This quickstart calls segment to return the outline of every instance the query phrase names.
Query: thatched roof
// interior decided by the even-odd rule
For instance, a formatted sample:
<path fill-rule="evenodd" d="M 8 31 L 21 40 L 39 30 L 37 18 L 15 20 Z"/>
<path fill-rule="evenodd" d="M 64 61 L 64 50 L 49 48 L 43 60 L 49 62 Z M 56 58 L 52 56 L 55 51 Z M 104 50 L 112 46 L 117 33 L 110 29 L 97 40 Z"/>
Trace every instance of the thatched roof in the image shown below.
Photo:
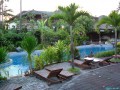
<path fill-rule="evenodd" d="M 101 25 L 100 25 L 99 29 L 102 30 L 107 30 L 105 29 L 111 30 L 114 28 L 111 26 L 105 25 L 107 24 L 103 24 Z M 96 22 L 103 18 L 104 17 L 106 16 L 104 15 L 102 15 L 98 17 L 92 17 L 94 18 Z M 94 27 L 95 27 L 95 26 L 94 25 Z"/>
<path fill-rule="evenodd" d="M 20 15 L 21 13 L 21 16 L 25 16 L 30 14 L 37 15 L 47 15 L 49 17 L 54 13 L 46 11 L 41 11 L 32 10 L 28 11 L 23 11 L 15 16 L 8 21 L 14 20 L 14 18 L 16 18 L 20 17 Z"/>
<path fill-rule="evenodd" d="M 49 16 L 53 15 L 52 14 L 52 12 L 42 11 L 31 10 L 29 11 L 23 11 L 21 15 L 23 16 L 29 14 L 35 14 L 33 15 L 41 14 L 45 14 Z M 15 16 L 20 16 L 20 14 L 19 14 Z"/>
<path fill-rule="evenodd" d="M 103 24 L 98 28 L 101 30 L 106 30 L 104 29 L 112 30 L 114 28 L 111 26 L 109 26 L 105 24 Z M 106 16 L 104 15 L 100 16 L 99 15 L 98 20 L 99 20 L 103 18 L 104 17 Z"/>

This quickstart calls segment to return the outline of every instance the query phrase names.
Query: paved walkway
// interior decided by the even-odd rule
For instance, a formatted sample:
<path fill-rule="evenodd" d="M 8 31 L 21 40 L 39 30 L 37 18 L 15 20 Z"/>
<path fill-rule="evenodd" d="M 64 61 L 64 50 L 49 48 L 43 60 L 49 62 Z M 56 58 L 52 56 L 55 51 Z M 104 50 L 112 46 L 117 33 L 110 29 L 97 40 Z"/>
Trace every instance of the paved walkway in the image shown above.
<path fill-rule="evenodd" d="M 76 79 L 70 81 L 63 85 L 59 90 L 120 90 L 120 64 L 113 64 L 115 65 L 111 65 L 99 68 L 95 70 L 93 70 L 89 72 L 79 75 Z"/>

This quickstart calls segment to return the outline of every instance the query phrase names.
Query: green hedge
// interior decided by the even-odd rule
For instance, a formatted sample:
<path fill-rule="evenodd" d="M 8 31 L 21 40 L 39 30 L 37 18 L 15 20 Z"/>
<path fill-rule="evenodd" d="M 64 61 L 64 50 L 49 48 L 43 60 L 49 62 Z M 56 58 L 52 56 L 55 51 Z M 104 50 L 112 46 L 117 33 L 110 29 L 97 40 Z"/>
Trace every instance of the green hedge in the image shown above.
<path fill-rule="evenodd" d="M 94 56 L 98 58 L 102 57 L 106 57 L 111 56 L 115 54 L 114 50 L 110 50 L 112 51 L 107 51 L 98 53 L 94 55 Z"/>

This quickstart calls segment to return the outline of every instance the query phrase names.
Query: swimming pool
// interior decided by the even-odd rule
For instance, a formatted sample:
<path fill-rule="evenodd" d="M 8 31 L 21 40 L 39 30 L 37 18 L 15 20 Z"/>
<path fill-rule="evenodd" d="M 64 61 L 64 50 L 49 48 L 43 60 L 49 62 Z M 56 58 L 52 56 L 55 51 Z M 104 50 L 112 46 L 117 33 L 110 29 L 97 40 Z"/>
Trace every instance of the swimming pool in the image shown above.
<path fill-rule="evenodd" d="M 8 55 L 11 60 L 12 58 L 12 63 L 7 66 L 4 67 L 1 71 L 3 76 L 12 77 L 19 75 L 23 75 L 25 71 L 26 72 L 27 71 L 29 67 L 28 66 L 29 62 L 28 64 L 27 56 L 27 52 L 23 52 L 25 51 L 21 52 L 10 52 Z M 33 57 L 35 55 L 40 55 L 40 54 L 42 50 L 37 50 L 32 53 Z"/>
<path fill-rule="evenodd" d="M 27 53 L 25 52 L 10 52 L 9 54 L 9 58 L 12 59 L 12 63 L 6 67 L 5 66 L 3 71 L 0 72 L 3 72 L 3 75 L 7 76 L 4 74 L 4 70 L 5 71 L 7 75 L 11 77 L 19 75 L 23 75 L 25 71 L 27 71 L 29 67 L 28 66 L 29 62 L 28 64 L 27 55 Z M 106 45 L 102 44 L 104 45 L 89 45 L 77 46 L 76 48 L 80 49 L 79 50 L 79 52 L 82 57 L 82 58 L 90 54 L 91 52 L 92 51 L 95 55 L 95 53 L 108 50 L 112 50 L 113 48 L 113 46 L 111 45 Z M 35 55 L 41 55 L 39 54 L 43 51 L 41 50 L 37 50 L 32 53 L 33 57 Z"/>
<path fill-rule="evenodd" d="M 79 51 L 81 58 L 85 58 L 83 57 L 90 55 L 91 51 L 94 55 L 95 54 L 99 52 L 111 50 L 113 50 L 114 46 L 113 48 L 113 45 L 109 44 L 104 44 L 96 45 L 92 44 L 90 45 L 84 45 L 75 47 L 79 50 Z"/>

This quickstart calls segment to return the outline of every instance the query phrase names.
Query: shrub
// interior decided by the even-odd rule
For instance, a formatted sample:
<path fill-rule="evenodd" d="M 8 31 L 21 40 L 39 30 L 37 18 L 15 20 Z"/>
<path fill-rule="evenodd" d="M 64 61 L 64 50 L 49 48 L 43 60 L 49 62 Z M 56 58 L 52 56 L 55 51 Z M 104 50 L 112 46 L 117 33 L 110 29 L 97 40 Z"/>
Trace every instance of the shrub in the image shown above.
<path fill-rule="evenodd" d="M 112 62 L 120 62 L 120 59 L 118 58 L 113 58 L 109 60 Z"/>
<path fill-rule="evenodd" d="M 98 53 L 93 56 L 100 58 L 101 57 L 105 57 L 114 55 L 114 50 L 110 50 L 112 51 L 107 51 Z"/>
<path fill-rule="evenodd" d="M 42 58 L 42 55 L 38 56 L 35 56 L 35 69 L 39 70 L 44 68 L 44 62 Z"/>
<path fill-rule="evenodd" d="M 7 80 L 7 78 L 0 75 L 0 80 Z"/>
<path fill-rule="evenodd" d="M 80 57 L 79 50 L 76 48 L 75 47 L 74 55 L 74 59 L 78 59 L 79 61 Z"/>
<path fill-rule="evenodd" d="M 1 47 L 0 48 L 0 64 L 6 62 L 7 58 L 7 52 L 5 48 Z"/>
<path fill-rule="evenodd" d="M 120 42 L 118 42 L 117 45 L 117 52 L 120 53 Z"/>
<path fill-rule="evenodd" d="M 57 51 L 55 47 L 51 46 L 50 46 L 45 49 L 44 50 L 41 54 L 42 58 L 40 59 L 43 59 L 43 62 L 44 60 L 46 65 L 50 64 L 55 63 L 58 58 L 57 53 Z"/>
<path fill-rule="evenodd" d="M 57 55 L 58 57 L 57 62 L 62 62 L 66 59 L 64 58 L 67 57 L 69 55 L 67 47 L 64 43 L 63 41 L 59 41 L 55 43 L 55 47 L 57 51 Z"/>
<path fill-rule="evenodd" d="M 78 68 L 69 68 L 68 71 L 69 71 L 76 74 L 80 73 L 80 69 Z"/>

